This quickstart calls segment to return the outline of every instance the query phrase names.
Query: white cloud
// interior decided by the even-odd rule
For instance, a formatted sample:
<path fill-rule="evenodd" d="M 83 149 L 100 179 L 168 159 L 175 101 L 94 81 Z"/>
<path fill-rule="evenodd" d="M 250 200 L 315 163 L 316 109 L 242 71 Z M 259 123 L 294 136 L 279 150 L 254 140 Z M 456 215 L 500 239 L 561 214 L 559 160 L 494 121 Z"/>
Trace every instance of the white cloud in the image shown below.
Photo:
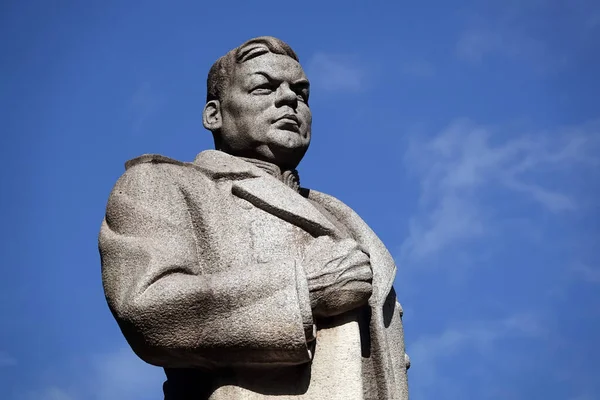
<path fill-rule="evenodd" d="M 109 353 L 92 355 L 83 359 L 79 359 L 69 364 L 58 364 L 50 371 L 39 388 L 24 393 L 15 399 L 20 400 L 112 400 L 117 399 L 140 400 L 151 398 L 162 398 L 162 385 L 165 380 L 163 369 L 142 362 L 129 348 L 123 348 Z"/>
<path fill-rule="evenodd" d="M 585 393 L 585 394 L 578 395 L 574 397 L 572 397 L 568 400 L 597 400 L 597 397 L 595 397 L 589 394 Z"/>
<path fill-rule="evenodd" d="M 544 329 L 538 317 L 532 314 L 522 313 L 497 320 L 485 320 L 466 323 L 461 326 L 451 327 L 440 333 L 420 336 L 417 340 L 407 346 L 411 354 L 411 359 L 416 360 L 425 367 L 434 366 L 437 358 L 450 357 L 469 347 L 479 352 L 483 352 L 491 348 L 497 341 L 511 337 L 537 337 L 544 334 Z"/>
<path fill-rule="evenodd" d="M 92 358 L 92 376 L 96 376 L 92 389 L 96 400 L 109 400 L 121 398 L 127 399 L 160 398 L 162 393 L 162 384 L 165 380 L 164 372 L 160 368 L 149 365 L 142 361 L 128 348 L 123 348 L 112 353 L 97 355 Z"/>
<path fill-rule="evenodd" d="M 592 30 L 597 28 L 600 27 L 600 10 L 596 10 L 596 11 L 591 13 L 588 17 L 585 23 L 586 28 Z"/>
<path fill-rule="evenodd" d="M 456 48 L 457 54 L 460 59 L 473 63 L 480 63 L 487 57 L 493 55 L 498 55 L 513 58 L 518 58 L 526 61 L 535 63 L 539 61 L 539 67 L 552 58 L 547 44 L 542 40 L 531 37 L 524 34 L 509 30 L 504 31 L 503 29 L 494 30 L 489 28 L 477 28 L 470 29 L 462 33 L 457 43 Z M 561 60 L 553 60 L 552 64 Z"/>
<path fill-rule="evenodd" d="M 365 73 L 364 69 L 356 58 L 352 56 L 339 54 L 320 53 L 316 53 L 310 60 L 307 65 L 307 74 L 313 87 L 331 92 L 356 92 L 364 89 L 365 81 Z"/>
<path fill-rule="evenodd" d="M 436 254 L 447 248 L 497 231 L 500 221 L 526 217 L 511 214 L 509 205 L 513 203 L 536 206 L 548 214 L 559 214 L 576 211 L 581 205 L 572 190 L 571 175 L 599 165 L 600 124 L 596 122 L 558 130 L 534 133 L 517 133 L 479 125 L 465 119 L 455 121 L 437 135 L 428 138 L 412 136 L 405 158 L 408 169 L 419 181 L 421 192 L 418 214 L 410 220 L 409 236 L 402 245 L 401 254 L 403 261 L 415 262 Z"/>
<path fill-rule="evenodd" d="M 597 23 L 598 7 L 590 0 L 553 1 L 537 0 L 490 0 L 472 10 L 465 11 L 467 21 L 463 30 L 458 36 L 456 44 L 456 54 L 459 59 L 469 63 L 478 64 L 489 59 L 500 58 L 517 62 L 521 65 L 541 74 L 556 73 L 578 59 L 578 54 L 587 52 L 596 47 L 593 29 Z M 555 32 L 560 32 L 560 39 L 556 38 Z"/>
<path fill-rule="evenodd" d="M 414 61 L 406 62 L 403 64 L 401 69 L 403 74 L 415 77 L 424 78 L 431 77 L 436 74 L 435 67 L 432 63 L 422 60 L 412 60 Z"/>
<path fill-rule="evenodd" d="M 17 360 L 6 352 L 0 351 L 0 367 L 8 367 L 13 366 L 17 364 Z"/>
<path fill-rule="evenodd" d="M 414 395 L 419 394 L 418 398 L 439 398 L 435 392 L 443 388 L 444 398 L 464 398 L 466 388 L 448 378 L 445 373 L 440 372 L 446 362 L 450 361 L 457 369 L 466 366 L 456 358 L 473 360 L 476 364 L 477 355 L 489 358 L 495 358 L 489 353 L 508 352 L 511 347 L 511 340 L 537 340 L 546 333 L 539 318 L 535 314 L 521 313 L 501 319 L 484 320 L 452 325 L 440 333 L 422 335 L 407 345 L 412 362 L 411 371 L 411 390 Z M 451 391 L 454 395 L 448 395 L 447 389 Z"/>
<path fill-rule="evenodd" d="M 143 129 L 146 122 L 153 114 L 157 112 L 160 107 L 163 103 L 163 99 L 157 94 L 155 90 L 149 82 L 143 82 L 138 87 L 131 97 L 129 104 L 129 108 L 132 120 L 132 129 L 134 133 L 138 133 Z"/>
<path fill-rule="evenodd" d="M 28 400 L 76 400 L 76 397 L 74 397 L 63 389 L 51 386 L 39 391 L 30 392 L 25 398 Z"/>
<path fill-rule="evenodd" d="M 471 29 L 462 33 L 457 43 L 456 47 L 457 55 L 463 60 L 475 63 L 480 63 L 484 57 L 493 52 L 504 47 L 506 50 L 506 45 L 502 39 L 502 35 L 496 32 L 492 32 L 488 31 Z"/>
<path fill-rule="evenodd" d="M 588 283 L 595 284 L 600 284 L 600 266 L 593 267 L 589 265 L 579 262 L 577 262 L 572 265 L 571 269 L 573 273 L 574 273 L 584 281 Z"/>
<path fill-rule="evenodd" d="M 477 208 L 469 206 L 460 196 L 449 193 L 440 199 L 438 205 L 423 219 L 412 218 L 409 226 L 410 236 L 402 247 L 414 257 L 421 258 L 438 252 L 453 242 L 460 241 L 485 234 L 484 218 Z"/>

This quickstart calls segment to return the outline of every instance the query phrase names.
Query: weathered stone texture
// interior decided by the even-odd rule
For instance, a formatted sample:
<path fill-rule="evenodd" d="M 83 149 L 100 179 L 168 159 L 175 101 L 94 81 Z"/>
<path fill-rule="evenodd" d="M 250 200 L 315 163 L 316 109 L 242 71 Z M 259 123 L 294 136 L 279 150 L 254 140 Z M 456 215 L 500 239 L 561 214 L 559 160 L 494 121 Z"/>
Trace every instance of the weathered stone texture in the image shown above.
<path fill-rule="evenodd" d="M 352 209 L 329 195 L 300 187 L 296 167 L 310 144 L 311 115 L 308 105 L 308 83 L 294 53 L 284 43 L 269 37 L 252 40 L 229 53 L 214 66 L 208 84 L 209 95 L 204 113 L 204 124 L 215 136 L 216 150 L 202 151 L 192 163 L 182 162 L 158 155 L 145 155 L 126 163 L 126 170 L 110 195 L 99 239 L 103 281 L 108 304 L 132 350 L 146 362 L 165 368 L 168 379 L 164 388 L 166 399 L 401 399 L 408 399 L 406 374 L 409 364 L 404 347 L 401 307 L 392 286 L 396 270 L 392 257 L 377 236 Z"/>

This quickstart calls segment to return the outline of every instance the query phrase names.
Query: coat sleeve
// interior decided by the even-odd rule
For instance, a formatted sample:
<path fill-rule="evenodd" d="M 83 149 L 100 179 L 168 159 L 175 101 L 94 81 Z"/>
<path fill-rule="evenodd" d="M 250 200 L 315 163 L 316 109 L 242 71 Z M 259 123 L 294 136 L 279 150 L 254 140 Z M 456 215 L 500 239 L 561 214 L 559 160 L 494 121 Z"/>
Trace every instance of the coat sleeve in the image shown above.
<path fill-rule="evenodd" d="M 139 164 L 129 169 L 117 182 L 109 198 L 105 217 L 100 230 L 99 241 L 104 289 L 108 304 L 125 337 L 138 356 L 150 364 L 172 368 L 275 364 L 289 365 L 309 362 L 312 356 L 313 326 L 308 289 L 303 270 L 296 260 L 280 260 L 276 262 L 231 267 L 223 272 L 211 274 L 203 273 L 209 258 L 205 256 L 207 243 L 197 242 L 185 195 L 176 182 L 184 167 L 162 164 Z"/>

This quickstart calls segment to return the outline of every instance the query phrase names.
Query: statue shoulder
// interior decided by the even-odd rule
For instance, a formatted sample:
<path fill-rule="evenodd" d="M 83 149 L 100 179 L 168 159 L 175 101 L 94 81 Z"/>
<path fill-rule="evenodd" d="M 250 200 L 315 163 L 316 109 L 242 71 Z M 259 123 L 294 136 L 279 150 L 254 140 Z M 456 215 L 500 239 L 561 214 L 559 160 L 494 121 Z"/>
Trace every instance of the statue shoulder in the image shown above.
<path fill-rule="evenodd" d="M 335 214 L 342 214 L 345 216 L 348 214 L 355 214 L 354 210 L 353 210 L 347 205 L 342 201 L 331 195 L 312 189 L 303 189 L 302 190 L 308 198 L 318 203 L 327 209 L 331 212 L 335 211 Z"/>
<path fill-rule="evenodd" d="M 126 162 L 123 177 L 140 177 L 144 176 L 149 177 L 153 177 L 152 180 L 160 181 L 165 179 L 173 183 L 190 176 L 186 171 L 197 170 L 192 163 L 180 161 L 169 157 L 158 154 L 144 154 Z"/>
<path fill-rule="evenodd" d="M 132 193 L 146 191 L 159 191 L 180 186 L 190 179 L 190 174 L 186 172 L 192 169 L 192 164 L 180 161 L 158 154 L 145 154 L 130 160 L 125 163 L 125 171 L 118 180 L 115 186 L 114 190 Z"/>
<path fill-rule="evenodd" d="M 121 209 L 127 205 L 136 204 L 166 205 L 173 201 L 184 200 L 183 193 L 187 188 L 195 187 L 201 190 L 209 187 L 212 183 L 209 177 L 191 163 L 179 161 L 171 158 L 156 154 L 145 154 L 125 162 L 125 171 L 117 180 L 110 193 L 107 208 L 107 212 Z"/>
<path fill-rule="evenodd" d="M 177 160 L 158 154 L 145 154 L 129 160 L 125 163 L 125 169 L 128 170 L 133 167 L 140 164 L 169 164 L 181 166 L 186 166 L 187 163 Z"/>

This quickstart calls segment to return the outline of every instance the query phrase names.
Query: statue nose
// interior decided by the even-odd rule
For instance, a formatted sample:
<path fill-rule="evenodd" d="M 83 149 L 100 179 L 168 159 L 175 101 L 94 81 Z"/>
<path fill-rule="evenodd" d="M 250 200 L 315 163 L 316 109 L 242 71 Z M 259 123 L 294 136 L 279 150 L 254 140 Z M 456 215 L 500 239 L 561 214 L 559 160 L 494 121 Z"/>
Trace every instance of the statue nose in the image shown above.
<path fill-rule="evenodd" d="M 298 101 L 296 93 L 285 83 L 278 88 L 275 103 L 276 106 L 279 107 L 283 105 L 290 105 L 295 109 Z"/>

